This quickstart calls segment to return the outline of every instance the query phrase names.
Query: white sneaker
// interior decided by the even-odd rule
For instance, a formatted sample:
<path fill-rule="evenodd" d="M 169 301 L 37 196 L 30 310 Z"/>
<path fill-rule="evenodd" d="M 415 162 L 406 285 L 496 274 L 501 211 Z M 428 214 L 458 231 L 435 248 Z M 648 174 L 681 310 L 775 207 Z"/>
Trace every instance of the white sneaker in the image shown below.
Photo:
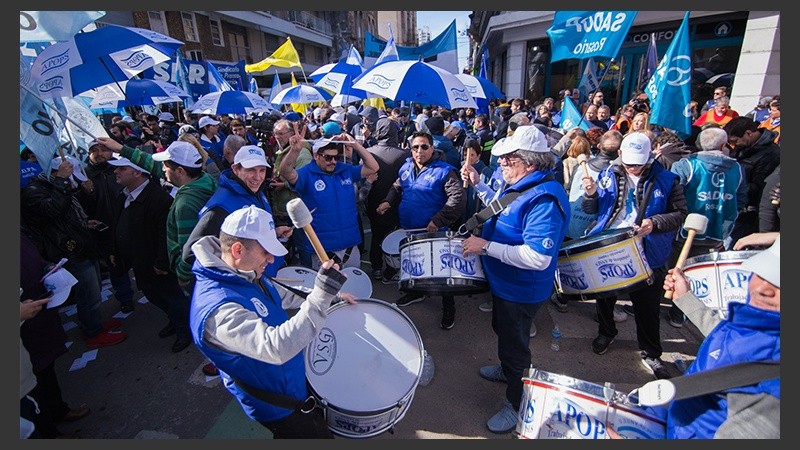
<path fill-rule="evenodd" d="M 491 300 L 486 302 L 482 303 L 478 307 L 480 311 L 485 312 L 492 312 L 493 308 L 493 304 Z"/>
<path fill-rule="evenodd" d="M 628 318 L 628 314 L 623 310 L 621 306 L 615 305 L 614 308 L 613 315 L 614 321 L 618 323 L 626 321 Z"/>

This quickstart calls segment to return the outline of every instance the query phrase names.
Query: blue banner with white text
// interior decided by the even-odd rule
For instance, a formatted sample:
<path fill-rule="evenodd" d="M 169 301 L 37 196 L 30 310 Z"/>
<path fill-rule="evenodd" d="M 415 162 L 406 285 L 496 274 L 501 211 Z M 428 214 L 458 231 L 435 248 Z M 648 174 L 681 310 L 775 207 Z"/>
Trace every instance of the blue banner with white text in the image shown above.
<path fill-rule="evenodd" d="M 610 58 L 615 58 L 636 16 L 637 11 L 559 11 L 555 13 L 552 25 L 546 32 L 551 42 L 551 62 L 567 59 Z"/>

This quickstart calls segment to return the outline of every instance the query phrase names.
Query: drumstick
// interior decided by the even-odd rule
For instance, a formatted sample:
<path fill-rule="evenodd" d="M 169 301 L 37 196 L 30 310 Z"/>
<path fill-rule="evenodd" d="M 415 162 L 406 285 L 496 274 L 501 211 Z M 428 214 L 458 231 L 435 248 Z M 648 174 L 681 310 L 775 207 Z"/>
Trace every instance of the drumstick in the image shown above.
<path fill-rule="evenodd" d="M 675 266 L 678 269 L 682 269 L 688 256 L 692 243 L 696 233 L 705 233 L 708 222 L 708 218 L 702 214 L 692 213 L 687 215 L 683 228 L 689 232 L 686 240 L 684 243 Z M 668 299 L 672 299 L 673 291 L 669 290 L 665 292 L 664 297 Z"/>
<path fill-rule="evenodd" d="M 329 258 L 311 225 L 312 217 L 310 212 L 300 197 L 290 200 L 287 204 L 287 212 L 296 228 L 302 228 L 313 247 L 318 257 L 322 263 L 326 262 Z"/>
<path fill-rule="evenodd" d="M 582 166 L 583 173 L 583 177 L 587 177 L 588 175 L 587 163 L 588 157 L 584 154 L 580 154 L 577 158 L 578 163 Z"/>
<path fill-rule="evenodd" d="M 305 280 L 299 279 L 292 279 L 276 277 L 271 277 L 272 280 L 277 281 L 289 283 L 300 283 L 304 281 Z"/>
<path fill-rule="evenodd" d="M 422 228 L 409 229 L 405 229 L 402 231 L 408 232 L 406 233 L 411 232 L 424 231 L 428 229 L 425 227 Z"/>

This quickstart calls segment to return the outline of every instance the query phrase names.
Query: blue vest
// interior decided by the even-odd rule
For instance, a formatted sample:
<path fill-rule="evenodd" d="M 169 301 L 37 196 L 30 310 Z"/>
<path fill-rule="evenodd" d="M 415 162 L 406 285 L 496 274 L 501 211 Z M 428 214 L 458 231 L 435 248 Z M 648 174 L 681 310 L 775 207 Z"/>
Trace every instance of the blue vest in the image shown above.
<path fill-rule="evenodd" d="M 482 237 L 491 241 L 511 245 L 526 244 L 536 252 L 553 257 L 550 264 L 545 270 L 523 269 L 506 264 L 494 257 L 481 256 L 482 265 L 492 293 L 505 300 L 520 303 L 538 303 L 548 300 L 553 291 L 558 252 L 566 233 L 570 213 L 568 199 L 563 186 L 552 179 L 525 191 L 502 211 L 483 224 Z M 553 171 L 543 172 L 537 171 L 526 176 L 513 185 L 506 187 L 500 197 L 512 191 L 522 191 L 540 181 Z"/>
<path fill-rule="evenodd" d="M 202 147 L 208 152 L 214 152 L 220 159 L 224 158 L 223 145 L 224 147 L 224 136 L 219 141 L 215 142 L 209 142 L 203 139 L 198 139 Z"/>
<path fill-rule="evenodd" d="M 300 352 L 288 361 L 279 365 L 267 363 L 236 353 L 230 353 L 209 345 L 202 338 L 205 323 L 210 313 L 226 302 L 234 302 L 256 313 L 266 323 L 271 326 L 278 326 L 289 319 L 282 307 L 280 296 L 270 282 L 262 280 L 267 291 L 262 290 L 259 286 L 231 273 L 220 271 L 214 268 L 206 268 L 196 260 L 192 269 L 197 279 L 190 312 L 190 327 L 194 342 L 202 353 L 218 367 L 225 388 L 238 400 L 247 416 L 256 421 L 269 422 L 281 419 L 291 414 L 292 410 L 278 407 L 252 397 L 232 381 L 229 374 L 238 378 L 250 386 L 304 400 L 309 396 L 306 384 L 304 361 L 304 352 Z"/>
<path fill-rule="evenodd" d="M 220 175 L 218 182 L 218 188 L 198 213 L 198 217 L 202 217 L 206 212 L 216 207 L 222 208 L 229 214 L 237 210 L 250 205 L 254 205 L 272 214 L 272 210 L 268 201 L 263 191 L 259 190 L 257 194 L 253 194 L 236 180 L 232 178 L 233 174 L 231 169 L 225 169 Z M 267 267 L 264 274 L 267 276 L 275 276 L 278 270 L 285 265 L 284 256 L 275 256 L 274 262 Z"/>
<path fill-rule="evenodd" d="M 653 191 L 643 216 L 645 218 L 666 212 L 671 191 L 678 176 L 668 171 L 658 161 L 653 161 L 643 187 L 642 194 L 646 191 L 651 183 L 655 183 Z M 599 209 L 598 222 L 588 235 L 594 234 L 604 230 L 617 206 L 618 180 L 613 169 L 618 166 L 612 165 L 601 171 L 598 177 L 597 190 L 599 197 Z M 672 242 L 675 238 L 677 231 L 653 232 L 644 237 L 643 243 L 648 264 L 652 269 L 659 268 L 665 265 L 672 250 Z M 624 173 L 618 176 L 627 177 Z"/>
<path fill-rule="evenodd" d="M 401 168 L 398 173 L 402 188 L 402 196 L 398 210 L 401 228 L 409 229 L 425 228 L 436 213 L 440 211 L 447 201 L 447 196 L 443 186 L 450 170 L 455 170 L 452 166 L 441 160 L 432 160 L 415 176 L 415 163 L 410 156 Z"/>
<path fill-rule="evenodd" d="M 358 212 L 356 200 L 356 184 L 361 178 L 361 171 L 362 167 L 338 162 L 332 174 L 325 172 L 314 161 L 297 170 L 298 177 L 293 187 L 312 214 L 312 226 L 324 249 L 329 252 L 339 251 L 358 245 L 362 242 L 358 222 Z M 314 248 L 306 238 L 303 242 L 307 252 L 314 253 Z"/>
<path fill-rule="evenodd" d="M 686 157 L 692 168 L 692 174 L 684 188 L 689 213 L 700 213 L 709 218 L 705 234 L 697 234 L 696 239 L 712 238 L 722 241 L 728 236 L 738 215 L 737 192 L 738 188 L 742 182 L 742 172 L 738 164 L 733 165 L 724 172 L 715 172 L 709 171 L 705 164 L 697 159 L 697 154 Z M 681 228 L 680 233 L 684 240 L 689 234 Z"/>
<path fill-rule="evenodd" d="M 730 302 L 728 306 L 728 319 L 719 323 L 704 340 L 697 352 L 697 357 L 687 370 L 686 375 L 709 370 L 736 363 L 767 360 L 780 361 L 780 313 L 755 308 L 746 303 Z M 667 439 L 685 439 L 689 438 L 712 439 L 717 429 L 727 418 L 727 396 L 715 393 L 676 401 L 670 404 L 667 419 Z M 780 398 L 780 379 L 776 378 L 748 386 L 729 389 L 723 392 L 753 394 L 765 393 Z"/>

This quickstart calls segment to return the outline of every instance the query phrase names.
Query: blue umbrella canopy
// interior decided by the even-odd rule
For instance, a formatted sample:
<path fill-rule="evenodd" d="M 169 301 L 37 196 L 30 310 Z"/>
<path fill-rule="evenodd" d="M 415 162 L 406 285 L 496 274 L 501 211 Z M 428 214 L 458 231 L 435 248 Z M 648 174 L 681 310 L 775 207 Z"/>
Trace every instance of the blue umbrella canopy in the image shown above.
<path fill-rule="evenodd" d="M 307 104 L 311 103 L 324 102 L 332 99 L 334 96 L 324 89 L 316 86 L 301 84 L 284 89 L 275 96 L 272 101 L 275 104 Z"/>
<path fill-rule="evenodd" d="M 85 33 L 78 33 L 70 40 L 53 44 L 42 51 L 35 60 L 30 71 L 36 82 L 36 86 L 43 97 L 72 97 L 101 86 L 116 82 L 128 80 L 139 73 L 160 63 L 170 60 L 183 42 L 150 30 L 138 28 L 110 25 Z"/>
<path fill-rule="evenodd" d="M 218 91 L 203 95 L 192 105 L 191 112 L 195 114 L 246 114 L 262 112 L 268 112 L 274 109 L 265 99 L 256 94 L 245 91 L 230 90 L 232 91 Z"/>
<path fill-rule="evenodd" d="M 483 77 L 460 73 L 455 75 L 467 88 L 472 96 L 476 98 L 493 99 L 505 99 L 506 97 L 498 87 L 489 80 Z"/>

